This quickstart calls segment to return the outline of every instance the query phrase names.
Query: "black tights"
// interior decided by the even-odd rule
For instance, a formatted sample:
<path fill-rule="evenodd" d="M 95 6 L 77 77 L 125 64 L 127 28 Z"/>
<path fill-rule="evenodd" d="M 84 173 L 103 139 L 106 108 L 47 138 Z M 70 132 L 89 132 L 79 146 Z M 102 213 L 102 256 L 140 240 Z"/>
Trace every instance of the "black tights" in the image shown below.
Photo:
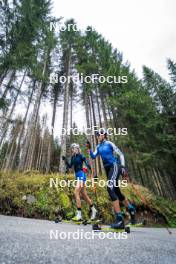
<path fill-rule="evenodd" d="M 105 169 L 108 181 L 108 185 L 107 190 L 112 201 L 117 201 L 115 200 L 123 201 L 125 200 L 125 196 L 121 193 L 120 188 L 118 186 L 118 181 L 119 177 L 121 174 L 120 169 L 117 163 L 115 163 L 111 166 L 105 167 Z"/>

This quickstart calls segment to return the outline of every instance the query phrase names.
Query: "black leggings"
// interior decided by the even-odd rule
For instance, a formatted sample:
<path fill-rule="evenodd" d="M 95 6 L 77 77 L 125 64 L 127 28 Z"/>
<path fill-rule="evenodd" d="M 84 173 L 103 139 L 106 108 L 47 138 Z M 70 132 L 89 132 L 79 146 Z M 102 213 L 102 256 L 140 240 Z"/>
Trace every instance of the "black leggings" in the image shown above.
<path fill-rule="evenodd" d="M 121 193 L 120 188 L 118 186 L 118 180 L 121 173 L 120 169 L 117 163 L 115 163 L 111 166 L 105 167 L 105 169 L 108 181 L 108 185 L 107 190 L 112 201 L 114 201 L 118 200 L 123 201 L 125 200 L 125 196 Z"/>

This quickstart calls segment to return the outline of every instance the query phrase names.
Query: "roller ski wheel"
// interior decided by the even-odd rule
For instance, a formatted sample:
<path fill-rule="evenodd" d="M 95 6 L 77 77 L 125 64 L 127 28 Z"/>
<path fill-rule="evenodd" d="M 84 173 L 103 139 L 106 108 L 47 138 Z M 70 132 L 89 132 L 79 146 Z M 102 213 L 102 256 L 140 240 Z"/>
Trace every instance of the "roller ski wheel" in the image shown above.
<path fill-rule="evenodd" d="M 84 225 L 87 225 L 87 223 L 88 225 L 87 220 L 76 220 L 78 221 L 74 220 L 70 219 L 71 220 L 63 220 L 62 222 L 76 225 L 82 225 L 80 224 Z"/>
<path fill-rule="evenodd" d="M 125 226 L 125 231 L 126 233 L 130 233 L 130 227 L 129 226 Z"/>
<path fill-rule="evenodd" d="M 83 225 L 87 225 L 88 224 L 87 220 L 83 220 L 82 223 Z"/>
<path fill-rule="evenodd" d="M 92 230 L 98 232 L 98 231 L 107 232 L 111 232 L 118 233 L 123 232 L 130 233 L 130 228 L 129 226 L 125 226 L 125 228 L 120 228 L 118 229 L 112 228 L 109 226 L 101 226 L 97 224 L 93 224 L 92 226 Z"/>
<path fill-rule="evenodd" d="M 130 222 L 126 225 L 128 226 L 133 227 L 143 227 L 147 225 L 147 223 L 146 219 L 141 219 L 143 220 L 138 220 L 133 223 L 134 222 Z"/>
<path fill-rule="evenodd" d="M 60 217 L 56 217 L 54 221 L 56 223 L 62 222 L 62 219 Z"/>
<path fill-rule="evenodd" d="M 97 231 L 101 230 L 101 226 L 95 223 L 95 224 L 92 225 L 92 230 Z"/>
<path fill-rule="evenodd" d="M 97 219 L 93 220 L 89 219 L 88 221 L 87 219 L 87 224 L 93 224 L 91 225 L 95 224 L 98 224 L 102 222 L 101 220 Z"/>

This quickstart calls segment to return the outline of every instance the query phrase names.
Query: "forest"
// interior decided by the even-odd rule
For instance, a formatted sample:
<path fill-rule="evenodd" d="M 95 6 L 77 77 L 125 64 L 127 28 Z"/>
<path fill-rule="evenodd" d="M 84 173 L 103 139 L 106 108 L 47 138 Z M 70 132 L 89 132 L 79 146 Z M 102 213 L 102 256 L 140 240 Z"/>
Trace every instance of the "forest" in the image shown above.
<path fill-rule="evenodd" d="M 135 182 L 147 188 L 155 194 L 164 197 L 175 200 L 176 196 L 176 97 L 176 62 L 171 58 L 166 58 L 166 65 L 170 78 L 166 80 L 156 72 L 143 64 L 143 77 L 139 78 L 129 62 L 124 60 L 122 51 L 115 47 L 90 25 L 84 30 L 79 30 L 73 17 L 65 21 L 61 18 L 52 17 L 52 4 L 50 0 L 21 0 L 13 1 L 13 4 L 6 0 L 4 5 L 0 4 L 0 145 L 0 171 L 5 174 L 17 172 L 36 171 L 43 175 L 58 172 L 64 175 L 66 169 L 62 156 L 70 156 L 70 144 L 75 142 L 80 144 L 82 152 L 87 155 L 85 144 L 88 138 L 95 150 L 97 143 L 96 135 L 75 135 L 71 132 L 68 136 L 59 134 L 56 128 L 58 122 L 62 124 L 62 129 L 77 128 L 74 113 L 75 107 L 80 107 L 80 112 L 84 108 L 85 118 L 84 127 L 127 128 L 127 135 L 112 135 L 108 138 L 115 143 L 124 153 L 130 177 Z M 74 82 L 74 76 L 89 76 L 93 74 L 106 77 L 111 76 L 126 76 L 127 82 L 86 82 L 81 80 Z M 95 170 L 96 175 L 101 176 L 104 172 L 101 160 L 97 159 L 92 165 Z M 64 76 L 66 81 L 51 82 L 51 77 L 54 73 L 59 77 Z M 64 24 L 57 29 L 52 27 L 51 23 Z"/>

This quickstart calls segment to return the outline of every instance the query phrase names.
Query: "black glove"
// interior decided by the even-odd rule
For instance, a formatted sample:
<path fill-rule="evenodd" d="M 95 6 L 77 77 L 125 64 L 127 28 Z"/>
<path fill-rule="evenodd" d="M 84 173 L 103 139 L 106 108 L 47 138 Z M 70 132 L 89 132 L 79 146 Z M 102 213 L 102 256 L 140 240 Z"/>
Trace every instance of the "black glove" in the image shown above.
<path fill-rule="evenodd" d="M 62 156 L 62 160 L 65 161 L 66 159 L 66 157 L 64 156 Z"/>
<path fill-rule="evenodd" d="M 126 168 L 124 166 L 120 166 L 121 168 L 121 172 L 122 176 L 125 176 L 127 172 Z"/>
<path fill-rule="evenodd" d="M 86 146 L 88 149 L 91 149 L 91 145 L 89 141 L 87 139 Z"/>

